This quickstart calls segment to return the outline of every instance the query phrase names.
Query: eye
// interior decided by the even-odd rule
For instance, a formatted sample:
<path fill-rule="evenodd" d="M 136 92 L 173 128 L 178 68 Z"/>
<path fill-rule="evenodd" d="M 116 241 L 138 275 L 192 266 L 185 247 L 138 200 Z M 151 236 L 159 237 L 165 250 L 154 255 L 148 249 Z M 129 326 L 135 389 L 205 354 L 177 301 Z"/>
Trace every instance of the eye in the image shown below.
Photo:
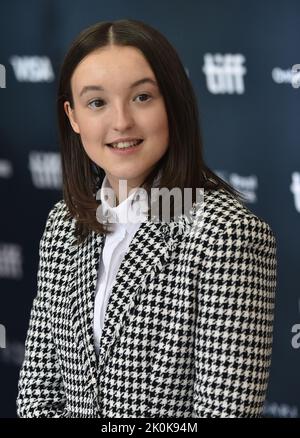
<path fill-rule="evenodd" d="M 99 105 L 99 101 L 101 103 L 105 102 L 101 99 L 96 99 L 92 100 L 91 102 L 89 102 L 88 106 L 92 108 L 99 108 L 103 105 Z M 96 105 L 94 106 L 91 105 L 94 104 L 96 103 Z"/>
<path fill-rule="evenodd" d="M 152 97 L 148 94 L 146 93 L 144 93 L 139 95 L 135 98 L 138 98 L 142 96 L 147 96 L 145 97 L 150 98 Z M 142 102 L 145 102 L 145 100 L 142 100 Z M 148 98 L 146 101 L 149 100 Z"/>

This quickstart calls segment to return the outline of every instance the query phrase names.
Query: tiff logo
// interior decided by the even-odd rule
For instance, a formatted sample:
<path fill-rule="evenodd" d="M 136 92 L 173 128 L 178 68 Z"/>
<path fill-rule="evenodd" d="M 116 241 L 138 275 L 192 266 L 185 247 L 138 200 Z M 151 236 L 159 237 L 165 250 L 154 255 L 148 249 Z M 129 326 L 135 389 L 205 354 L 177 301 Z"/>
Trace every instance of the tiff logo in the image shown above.
<path fill-rule="evenodd" d="M 11 341 L 8 339 L 6 339 L 6 344 L 5 349 L 1 350 L 0 361 L 1 362 L 11 365 L 21 366 L 24 360 L 25 352 L 24 344 L 20 342 L 16 341 Z"/>
<path fill-rule="evenodd" d="M 0 88 L 6 88 L 6 70 L 4 65 L 0 64 Z"/>
<path fill-rule="evenodd" d="M 243 94 L 245 89 L 243 77 L 247 71 L 243 64 L 246 58 L 241 54 L 212 54 L 208 53 L 204 55 L 204 64 L 203 71 L 206 76 L 207 89 L 214 94 Z"/>
<path fill-rule="evenodd" d="M 0 348 L 6 348 L 6 330 L 4 325 L 0 324 Z"/>
<path fill-rule="evenodd" d="M 9 160 L 1 159 L 0 160 L 0 178 L 11 178 L 13 175 L 13 169 L 12 164 Z"/>
<path fill-rule="evenodd" d="M 60 189 L 62 185 L 61 163 L 60 154 L 52 152 L 42 152 L 32 151 L 29 155 L 29 170 L 31 174 L 33 183 L 36 188 L 43 189 Z"/>
<path fill-rule="evenodd" d="M 264 405 L 264 408 L 263 413 L 264 417 L 287 418 L 298 418 L 298 410 L 297 406 L 289 405 L 285 403 L 270 402 L 266 401 Z"/>
<path fill-rule="evenodd" d="M 22 253 L 20 245 L 12 244 L 0 244 L 0 278 L 5 278 L 18 279 L 22 278 L 23 274 L 22 265 Z"/>

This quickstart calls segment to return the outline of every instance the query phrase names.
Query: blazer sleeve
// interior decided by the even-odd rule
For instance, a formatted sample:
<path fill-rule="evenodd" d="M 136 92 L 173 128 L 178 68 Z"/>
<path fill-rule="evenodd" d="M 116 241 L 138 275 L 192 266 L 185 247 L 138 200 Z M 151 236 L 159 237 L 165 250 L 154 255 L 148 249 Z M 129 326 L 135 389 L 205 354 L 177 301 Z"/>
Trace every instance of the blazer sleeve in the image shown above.
<path fill-rule="evenodd" d="M 272 348 L 277 261 L 276 256 L 276 241 L 270 226 L 256 216 L 245 216 L 244 218 L 233 220 L 217 230 L 213 228 L 203 235 L 203 251 L 199 278 L 198 303 L 195 348 L 195 361 L 196 375 L 194 391 L 194 417 L 261 417 L 267 389 Z"/>
<path fill-rule="evenodd" d="M 51 292 L 48 288 L 48 282 L 51 275 L 51 242 L 56 206 L 50 212 L 46 224 L 44 232 L 40 241 L 39 250 L 39 263 L 37 279 L 38 286 L 38 290 L 32 306 L 25 346 L 25 357 L 20 372 L 18 384 L 17 407 L 17 413 L 18 417 L 30 418 L 43 417 L 64 417 L 68 415 L 66 408 L 66 402 L 63 383 L 60 374 L 59 362 L 56 356 L 55 346 L 52 338 L 49 314 L 49 301 L 48 296 Z"/>

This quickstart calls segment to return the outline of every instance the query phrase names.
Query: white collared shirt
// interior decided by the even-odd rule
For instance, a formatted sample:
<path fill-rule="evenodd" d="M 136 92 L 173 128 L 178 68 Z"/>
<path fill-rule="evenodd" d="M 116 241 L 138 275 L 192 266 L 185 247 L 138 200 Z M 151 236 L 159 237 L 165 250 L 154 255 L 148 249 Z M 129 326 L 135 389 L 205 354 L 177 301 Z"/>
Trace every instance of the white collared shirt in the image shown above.
<path fill-rule="evenodd" d="M 104 323 L 105 314 L 113 283 L 117 274 L 119 267 L 132 239 L 143 221 L 146 217 L 142 210 L 137 207 L 143 205 L 136 199 L 137 189 L 128 197 L 117 206 L 111 201 L 111 197 L 108 196 L 108 200 L 105 199 L 105 189 L 113 190 L 106 175 L 102 183 L 100 195 L 102 211 L 105 216 L 109 215 L 110 219 L 113 217 L 117 222 L 112 224 L 113 228 L 113 233 L 106 235 L 103 249 L 99 265 L 98 276 L 94 306 L 94 344 L 97 356 L 99 352 L 101 335 Z"/>

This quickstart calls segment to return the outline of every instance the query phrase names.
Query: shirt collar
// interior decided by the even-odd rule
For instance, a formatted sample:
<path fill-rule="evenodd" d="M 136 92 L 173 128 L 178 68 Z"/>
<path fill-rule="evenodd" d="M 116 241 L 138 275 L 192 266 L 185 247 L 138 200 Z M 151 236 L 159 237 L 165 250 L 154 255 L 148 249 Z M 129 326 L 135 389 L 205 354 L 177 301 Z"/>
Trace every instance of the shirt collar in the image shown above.
<path fill-rule="evenodd" d="M 116 206 L 114 206 L 114 192 L 112 188 L 106 175 L 105 176 L 102 183 L 100 194 L 101 203 L 102 207 L 102 213 L 109 222 L 113 222 L 114 228 L 123 228 L 129 231 L 137 226 L 137 224 L 146 219 L 146 214 L 142 207 L 146 205 L 141 201 L 138 196 L 138 188 L 131 193 L 128 197 Z"/>
<path fill-rule="evenodd" d="M 119 227 L 123 228 L 129 231 L 133 229 L 142 221 L 147 220 L 147 216 L 146 212 L 148 207 L 147 203 L 143 196 L 139 196 L 139 188 L 137 188 L 124 200 L 118 205 L 114 207 L 114 193 L 106 174 L 101 185 L 100 195 L 102 214 L 109 222 L 113 222 L 114 228 Z M 152 187 L 158 187 L 162 174 L 162 170 L 160 169 L 153 182 Z"/>

